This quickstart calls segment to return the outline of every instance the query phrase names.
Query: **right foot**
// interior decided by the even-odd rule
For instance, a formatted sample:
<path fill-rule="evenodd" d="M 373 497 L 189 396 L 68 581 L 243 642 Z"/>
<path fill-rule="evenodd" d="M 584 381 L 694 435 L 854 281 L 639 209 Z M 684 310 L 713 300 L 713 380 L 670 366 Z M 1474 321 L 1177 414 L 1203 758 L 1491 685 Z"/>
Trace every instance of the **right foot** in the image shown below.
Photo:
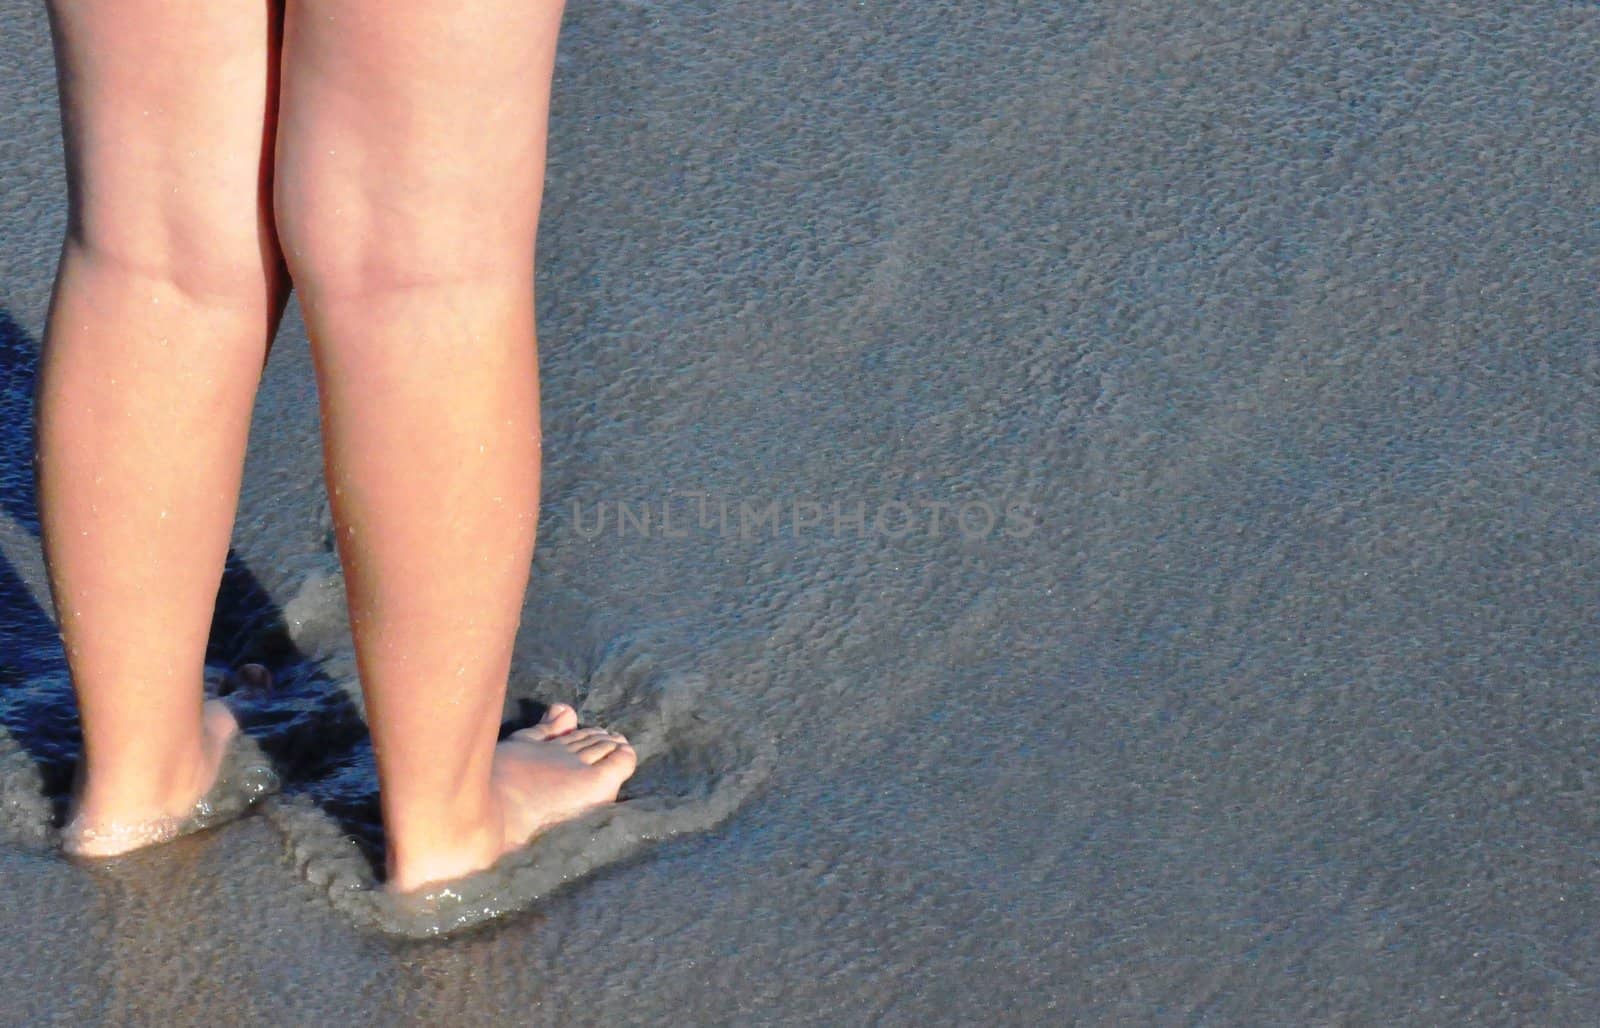
<path fill-rule="evenodd" d="M 208 700 L 203 709 L 201 752 L 174 773 L 174 782 L 169 788 L 151 791 L 132 798 L 124 795 L 100 796 L 103 789 L 86 788 L 76 802 L 74 815 L 62 832 L 62 847 L 69 856 L 106 859 L 169 840 L 181 834 L 216 780 L 229 744 L 240 729 L 232 713 L 220 700 Z"/>
<path fill-rule="evenodd" d="M 172 839 L 193 829 L 202 804 L 217 782 L 229 749 L 240 729 L 235 715 L 221 699 L 209 699 L 202 707 L 202 736 L 200 752 L 171 771 L 165 789 L 146 781 L 136 793 L 125 783 L 113 783 L 109 794 L 105 783 L 87 783 L 74 804 L 74 815 L 62 832 L 63 850 L 71 856 L 90 858 L 112 857 Z M 264 692 L 272 687 L 272 674 L 261 664 L 246 664 L 229 673 L 218 684 L 217 693 Z"/>
<path fill-rule="evenodd" d="M 425 863 L 414 861 L 390 868 L 389 888 L 400 893 L 414 892 L 485 868 L 509 852 L 526 845 L 543 830 L 615 801 L 621 785 L 633 774 L 637 761 L 635 752 L 622 735 L 595 728 L 578 729 L 576 712 L 566 704 L 553 704 L 538 724 L 512 734 L 495 749 L 491 793 L 500 825 L 474 853 L 438 854 Z"/>

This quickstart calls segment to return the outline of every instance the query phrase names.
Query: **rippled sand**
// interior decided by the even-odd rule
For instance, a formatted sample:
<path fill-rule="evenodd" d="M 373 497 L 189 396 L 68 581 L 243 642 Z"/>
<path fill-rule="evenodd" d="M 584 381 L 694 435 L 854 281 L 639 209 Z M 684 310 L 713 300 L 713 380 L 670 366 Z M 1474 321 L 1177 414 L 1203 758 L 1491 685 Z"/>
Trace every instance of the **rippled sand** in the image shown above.
<path fill-rule="evenodd" d="M 1464 1022 L 1584 1023 L 1598 1017 L 1595 886 L 1600 568 L 1600 176 L 1595 167 L 1600 22 L 1583 4 L 1354 5 L 1268 2 L 665 4 L 599 0 L 571 5 L 559 63 L 539 281 L 546 440 L 545 509 L 508 724 L 561 699 L 627 732 L 644 762 L 621 807 L 568 827 L 432 910 L 395 910 L 376 896 L 373 784 L 322 488 L 313 385 L 302 325 L 292 312 L 266 374 L 212 659 L 272 666 L 279 691 L 242 700 L 247 725 L 284 773 L 284 791 L 256 815 L 95 870 L 69 864 L 48 847 L 76 743 L 31 513 L 26 397 L 65 211 L 52 68 L 42 4 L 0 5 L 0 717 L 0 1021 L 147 1023 L 660 1023 Z M 448 942 L 407 939 L 472 923 Z"/>

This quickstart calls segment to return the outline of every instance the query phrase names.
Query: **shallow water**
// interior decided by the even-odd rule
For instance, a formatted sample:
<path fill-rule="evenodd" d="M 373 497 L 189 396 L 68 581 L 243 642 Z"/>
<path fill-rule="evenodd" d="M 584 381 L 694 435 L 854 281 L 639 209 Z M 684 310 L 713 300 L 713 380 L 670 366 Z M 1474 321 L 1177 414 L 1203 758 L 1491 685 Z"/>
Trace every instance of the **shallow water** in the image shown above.
<path fill-rule="evenodd" d="M 547 465 L 540 545 L 508 719 L 560 698 L 614 718 L 649 751 L 625 812 L 582 827 L 488 891 L 534 903 L 441 943 L 401 940 L 371 891 L 372 783 L 320 477 L 314 396 L 303 328 L 292 311 L 266 374 L 212 660 L 266 662 L 280 684 L 246 719 L 289 773 L 268 812 L 95 871 L 67 864 L 41 844 L 75 744 L 26 484 L 26 393 L 64 214 L 50 53 L 42 10 L 4 5 L 0 69 L 0 722 L 4 722 L 0 990 L 6 1021 L 322 1022 L 345 1015 L 424 1023 L 1261 1021 L 1586 1022 L 1599 1016 L 1595 888 L 1600 356 L 1596 15 L 1580 3 L 1396 5 L 895 2 L 810 6 L 573 3 L 559 61 L 539 286 Z"/>

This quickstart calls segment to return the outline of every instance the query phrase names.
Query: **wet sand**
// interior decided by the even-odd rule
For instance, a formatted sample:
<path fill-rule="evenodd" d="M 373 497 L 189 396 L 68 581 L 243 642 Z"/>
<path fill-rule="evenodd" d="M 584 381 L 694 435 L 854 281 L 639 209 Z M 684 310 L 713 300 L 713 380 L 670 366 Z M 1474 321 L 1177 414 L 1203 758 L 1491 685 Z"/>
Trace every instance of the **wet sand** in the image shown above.
<path fill-rule="evenodd" d="M 1600 899 L 1595 890 L 1600 567 L 1599 21 L 1584 4 L 1042 3 L 668 4 L 573 2 L 560 49 L 539 283 L 547 465 L 540 542 L 508 718 L 573 699 L 649 738 L 627 811 L 570 834 L 504 886 L 506 904 L 531 907 L 441 942 L 395 938 L 371 906 L 372 786 L 324 500 L 308 344 L 292 309 L 264 379 L 213 658 L 266 661 L 282 682 L 249 719 L 288 776 L 268 812 L 92 872 L 50 853 L 44 828 L 71 759 L 71 723 L 28 487 L 27 393 L 65 212 L 50 49 L 42 4 L 0 6 L 0 718 L 10 733 L 0 769 L 0 1021 L 321 1023 L 347 1016 L 408 1023 L 1464 1022 L 1580 1023 L 1600 1017 Z"/>

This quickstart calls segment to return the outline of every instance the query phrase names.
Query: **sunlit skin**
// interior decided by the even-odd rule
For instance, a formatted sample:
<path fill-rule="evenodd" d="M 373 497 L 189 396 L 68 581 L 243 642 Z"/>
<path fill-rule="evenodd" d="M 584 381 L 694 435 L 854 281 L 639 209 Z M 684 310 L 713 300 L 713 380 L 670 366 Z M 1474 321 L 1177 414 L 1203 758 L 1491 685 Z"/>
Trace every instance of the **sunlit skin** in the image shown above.
<path fill-rule="evenodd" d="M 254 392 L 292 280 L 305 316 L 318 380 L 327 478 L 360 673 L 378 764 L 391 889 L 410 892 L 486 866 L 545 827 L 614 798 L 637 760 L 621 735 L 577 726 L 575 712 L 556 705 L 537 726 L 495 745 L 537 529 L 540 451 L 533 273 L 549 93 L 562 4 L 548 0 L 499 0 L 460 6 L 389 0 L 291 0 L 285 11 L 255 0 L 176 4 L 160 0 L 56 0 L 52 4 L 72 212 L 46 328 L 37 399 L 39 504 L 54 600 L 84 726 L 85 758 L 73 824 L 138 826 L 184 815 L 211 784 L 234 721 L 223 705 L 202 699 L 202 660 L 238 496 Z M 139 832 L 66 834 L 69 851 L 103 857 L 143 844 Z"/>

